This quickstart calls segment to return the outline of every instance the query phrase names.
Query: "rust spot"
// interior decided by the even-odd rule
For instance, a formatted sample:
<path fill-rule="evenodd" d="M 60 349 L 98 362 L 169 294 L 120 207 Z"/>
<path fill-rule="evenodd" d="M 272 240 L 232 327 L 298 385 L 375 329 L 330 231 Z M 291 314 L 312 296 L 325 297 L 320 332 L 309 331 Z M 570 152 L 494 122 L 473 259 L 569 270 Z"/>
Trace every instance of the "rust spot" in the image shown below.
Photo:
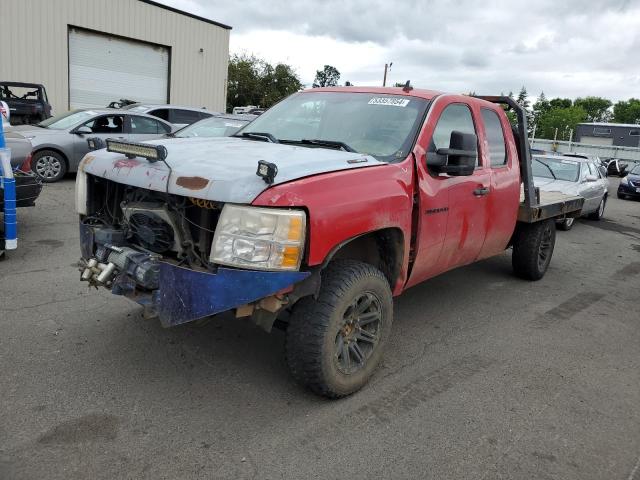
<path fill-rule="evenodd" d="M 176 181 L 177 185 L 187 189 L 194 190 L 199 190 L 205 188 L 208 184 L 210 180 L 200 177 L 178 177 Z"/>

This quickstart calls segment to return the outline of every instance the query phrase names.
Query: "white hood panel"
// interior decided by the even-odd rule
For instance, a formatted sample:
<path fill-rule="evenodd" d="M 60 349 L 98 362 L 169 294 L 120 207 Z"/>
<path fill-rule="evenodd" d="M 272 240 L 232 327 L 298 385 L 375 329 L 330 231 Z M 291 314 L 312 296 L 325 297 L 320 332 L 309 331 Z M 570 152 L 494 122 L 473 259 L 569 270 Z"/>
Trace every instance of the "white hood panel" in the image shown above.
<path fill-rule="evenodd" d="M 273 185 L 279 184 L 314 175 L 336 171 L 382 165 L 386 164 L 368 155 L 321 148 L 311 148 L 228 137 L 224 138 L 190 138 L 155 140 L 146 143 L 165 145 L 168 152 L 166 161 L 172 168 L 168 188 L 170 193 L 182 196 L 189 196 L 223 202 L 240 203 L 250 203 L 262 192 L 269 187 L 256 173 L 259 159 L 278 165 L 278 172 Z M 129 159 L 121 154 L 101 150 L 88 153 L 79 168 L 84 172 L 120 183 L 163 192 L 167 189 L 169 170 L 163 162 L 150 163 L 144 158 Z"/>

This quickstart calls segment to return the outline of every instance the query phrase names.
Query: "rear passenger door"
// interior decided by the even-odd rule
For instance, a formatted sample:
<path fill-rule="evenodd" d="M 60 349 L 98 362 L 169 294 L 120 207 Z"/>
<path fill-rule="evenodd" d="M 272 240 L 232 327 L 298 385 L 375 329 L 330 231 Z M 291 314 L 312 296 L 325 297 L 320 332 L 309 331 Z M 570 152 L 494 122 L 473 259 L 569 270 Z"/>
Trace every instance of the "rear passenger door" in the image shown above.
<path fill-rule="evenodd" d="M 129 139 L 136 142 L 159 138 L 170 132 L 169 127 L 162 123 L 152 118 L 134 115 L 129 115 L 127 123 L 128 127 Z"/>
<path fill-rule="evenodd" d="M 508 119 L 496 108 L 480 107 L 480 115 L 484 132 L 484 140 L 481 152 L 484 158 L 484 163 L 489 166 L 491 174 L 491 189 L 488 199 L 488 230 L 479 258 L 486 258 L 499 253 L 505 249 L 513 233 L 519 207 L 520 187 L 520 181 L 519 164 L 517 160 L 517 151 Z"/>

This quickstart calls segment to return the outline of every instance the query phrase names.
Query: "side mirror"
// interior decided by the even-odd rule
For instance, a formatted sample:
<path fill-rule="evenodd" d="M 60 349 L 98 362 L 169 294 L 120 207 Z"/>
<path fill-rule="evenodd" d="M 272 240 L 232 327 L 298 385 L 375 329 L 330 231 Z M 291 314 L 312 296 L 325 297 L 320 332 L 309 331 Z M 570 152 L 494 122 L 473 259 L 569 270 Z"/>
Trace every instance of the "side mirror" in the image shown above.
<path fill-rule="evenodd" d="M 75 129 L 73 133 L 81 135 L 84 134 L 89 134 L 93 133 L 91 129 L 91 128 L 88 127 L 83 125 Z"/>
<path fill-rule="evenodd" d="M 585 179 L 587 183 L 588 182 L 594 182 L 598 180 L 598 178 L 594 175 L 588 174 Z"/>
<path fill-rule="evenodd" d="M 445 173 L 454 176 L 467 176 L 472 175 L 475 169 L 477 158 L 477 135 L 458 131 L 452 131 L 450 138 L 449 148 L 440 148 L 435 151 L 437 156 L 434 160 L 428 162 L 429 166 L 437 173 Z"/>

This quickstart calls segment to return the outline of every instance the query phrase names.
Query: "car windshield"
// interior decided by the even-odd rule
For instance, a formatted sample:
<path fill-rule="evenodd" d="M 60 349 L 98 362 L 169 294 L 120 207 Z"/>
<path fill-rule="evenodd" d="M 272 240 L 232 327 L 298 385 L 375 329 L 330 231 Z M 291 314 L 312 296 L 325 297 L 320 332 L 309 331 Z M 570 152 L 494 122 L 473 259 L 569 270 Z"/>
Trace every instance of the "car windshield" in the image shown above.
<path fill-rule="evenodd" d="M 59 130 L 65 130 L 85 121 L 87 121 L 91 118 L 96 115 L 96 112 L 85 110 L 80 111 L 76 110 L 77 111 L 71 111 L 64 114 L 47 119 L 39 123 L 38 126 L 40 127 Z"/>
<path fill-rule="evenodd" d="M 638 163 L 632 168 L 630 172 L 631 174 L 640 175 L 640 163 Z"/>
<path fill-rule="evenodd" d="M 384 161 L 398 161 L 405 158 L 411 149 L 428 103 L 425 99 L 407 96 L 346 92 L 308 92 L 294 95 L 276 105 L 263 114 L 238 133 L 239 136 L 256 139 L 260 138 L 318 148 L 338 148 L 368 154 Z"/>
<path fill-rule="evenodd" d="M 556 180 L 560 180 L 574 182 L 578 181 L 580 169 L 578 162 L 564 159 L 552 159 L 544 157 L 546 158 L 534 158 L 532 164 L 533 177 L 550 178 Z"/>
<path fill-rule="evenodd" d="M 190 137 L 219 137 L 230 136 L 234 134 L 249 122 L 244 120 L 239 120 L 217 117 L 209 117 L 211 118 L 204 119 L 182 129 L 175 133 L 175 137 L 185 138 Z"/>

